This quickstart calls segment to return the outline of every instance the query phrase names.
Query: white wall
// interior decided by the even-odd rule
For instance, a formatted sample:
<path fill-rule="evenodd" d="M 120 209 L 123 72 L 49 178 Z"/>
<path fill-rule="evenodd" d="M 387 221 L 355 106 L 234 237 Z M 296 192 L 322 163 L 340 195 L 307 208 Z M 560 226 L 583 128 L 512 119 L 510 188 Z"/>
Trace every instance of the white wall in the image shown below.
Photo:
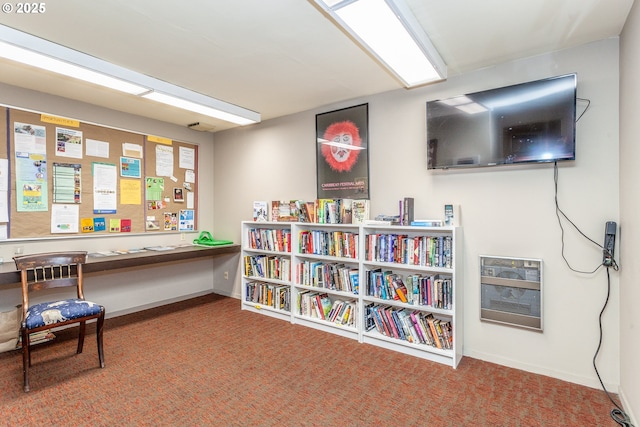
<path fill-rule="evenodd" d="M 640 157 L 640 145 L 638 139 L 638 116 L 640 109 L 640 84 L 637 79 L 640 72 L 640 56 L 638 50 L 640 43 L 640 7 L 637 2 L 633 6 L 621 36 L 621 44 L 620 85 L 621 89 L 620 116 L 620 195 L 621 200 L 620 219 L 620 258 L 622 267 L 620 273 L 620 369 L 621 375 L 620 394 L 626 410 L 636 426 L 640 416 L 640 366 L 636 360 L 640 351 L 640 312 L 637 305 L 640 301 L 640 263 L 636 262 L 634 255 L 640 252 L 640 225 L 638 221 L 638 213 L 640 209 L 640 199 L 638 195 L 638 184 L 640 180 L 640 169 L 637 164 Z"/>
<path fill-rule="evenodd" d="M 0 104 L 79 120 L 145 134 L 157 135 L 198 145 L 199 190 L 198 199 L 198 225 L 200 230 L 213 230 L 213 197 L 212 184 L 214 180 L 212 167 L 213 161 L 213 136 L 209 133 L 202 133 L 182 127 L 127 114 L 21 88 L 0 84 Z M 120 270 L 111 274 L 88 274 L 86 280 L 86 297 L 103 303 L 107 311 L 107 317 L 186 298 L 190 296 L 214 291 L 214 267 L 218 261 L 208 258 L 190 262 L 163 264 L 135 269 Z M 94 251 L 167 244 L 178 244 L 193 240 L 194 235 L 187 233 L 183 242 L 178 233 L 147 233 L 134 235 L 77 236 L 65 238 L 0 241 L 0 257 L 10 263 L 16 247 L 22 247 L 25 253 L 72 249 Z M 3 287 L 0 291 L 0 311 L 20 303 L 19 289 Z"/>
<path fill-rule="evenodd" d="M 598 315 L 606 297 L 606 276 L 603 270 L 591 275 L 570 272 L 561 256 L 561 235 L 554 208 L 553 169 L 551 165 L 532 167 L 505 167 L 477 170 L 431 172 L 426 170 L 426 101 L 485 89 L 574 72 L 578 72 L 578 96 L 591 99 L 591 108 L 578 123 L 577 159 L 573 165 L 561 165 L 559 173 L 559 201 L 566 214 L 589 236 L 601 244 L 605 220 L 618 221 L 618 83 L 618 39 L 611 39 L 564 51 L 508 63 L 469 74 L 451 77 L 445 82 L 413 90 L 400 90 L 377 95 L 215 134 L 215 235 L 240 241 L 240 220 L 251 220 L 253 200 L 315 199 L 315 114 L 367 102 L 369 106 L 370 152 L 370 182 L 372 214 L 396 214 L 398 200 L 406 196 L 415 197 L 415 217 L 441 219 L 445 202 L 460 204 L 465 238 L 465 309 L 464 355 L 548 375 L 599 388 L 591 363 L 598 341 Z M 478 258 L 480 254 L 540 258 L 544 261 L 544 334 L 479 321 L 479 271 Z M 615 390 L 619 382 L 619 317 L 618 273 L 612 275 L 612 293 L 604 320 L 605 336 L 598 361 L 603 380 Z M 565 254 L 575 268 L 592 271 L 601 263 L 601 251 L 565 224 Z M 240 297 L 239 274 L 227 293 Z"/>

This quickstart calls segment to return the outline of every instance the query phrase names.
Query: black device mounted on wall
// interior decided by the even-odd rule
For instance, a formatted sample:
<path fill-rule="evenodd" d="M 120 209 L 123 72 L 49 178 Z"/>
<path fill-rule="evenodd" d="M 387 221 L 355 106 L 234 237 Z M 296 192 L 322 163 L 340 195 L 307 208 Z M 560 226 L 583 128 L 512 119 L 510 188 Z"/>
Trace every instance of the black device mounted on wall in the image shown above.
<path fill-rule="evenodd" d="M 617 226 L 616 222 L 612 221 L 607 221 L 605 225 L 605 229 L 603 251 L 603 265 L 608 267 L 613 266 L 614 260 L 614 253 L 616 233 Z"/>

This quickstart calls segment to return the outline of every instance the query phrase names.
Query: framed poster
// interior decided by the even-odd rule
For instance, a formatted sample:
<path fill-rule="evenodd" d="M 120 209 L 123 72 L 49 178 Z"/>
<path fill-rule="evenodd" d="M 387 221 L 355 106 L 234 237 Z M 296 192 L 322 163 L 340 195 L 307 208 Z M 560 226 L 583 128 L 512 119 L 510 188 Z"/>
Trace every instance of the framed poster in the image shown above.
<path fill-rule="evenodd" d="M 325 199 L 349 198 L 354 199 L 369 199 L 369 163 L 368 140 L 368 104 L 360 105 L 316 115 L 316 145 L 317 167 L 317 199 Z"/>

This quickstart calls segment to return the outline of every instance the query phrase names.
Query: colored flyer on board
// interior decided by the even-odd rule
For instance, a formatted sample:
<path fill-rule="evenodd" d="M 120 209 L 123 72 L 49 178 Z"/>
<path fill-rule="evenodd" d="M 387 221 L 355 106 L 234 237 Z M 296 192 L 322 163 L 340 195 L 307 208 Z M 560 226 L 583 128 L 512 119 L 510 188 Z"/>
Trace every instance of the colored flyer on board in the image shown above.
<path fill-rule="evenodd" d="M 180 210 L 179 215 L 179 231 L 194 231 L 195 217 L 195 210 Z"/>

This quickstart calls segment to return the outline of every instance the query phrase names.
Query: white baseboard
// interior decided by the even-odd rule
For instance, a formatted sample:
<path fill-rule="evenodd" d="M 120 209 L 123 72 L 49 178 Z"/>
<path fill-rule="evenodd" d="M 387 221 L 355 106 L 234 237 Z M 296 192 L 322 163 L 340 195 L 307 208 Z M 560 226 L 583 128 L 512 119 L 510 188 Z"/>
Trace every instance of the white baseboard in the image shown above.
<path fill-rule="evenodd" d="M 526 364 L 512 359 L 498 357 L 494 354 L 490 354 L 474 351 L 464 351 L 464 356 L 470 357 L 488 362 L 529 372 L 536 374 L 547 376 L 565 381 L 597 389 L 603 388 L 596 377 L 584 377 L 575 375 L 567 372 L 550 369 L 535 365 Z M 619 390 L 619 384 L 605 383 L 605 387 L 610 391 Z"/>
<path fill-rule="evenodd" d="M 121 316 L 133 313 L 144 310 L 158 307 L 202 296 L 214 293 L 210 290 L 207 290 L 198 292 L 158 301 L 146 304 L 106 313 L 106 318 L 112 318 Z"/>
<path fill-rule="evenodd" d="M 221 290 L 214 290 L 214 293 L 228 297 L 237 299 L 241 299 L 241 295 L 239 293 L 231 291 L 225 290 L 219 289 Z"/>
<path fill-rule="evenodd" d="M 622 406 L 625 412 L 630 419 L 631 424 L 635 426 L 639 425 L 631 409 L 631 406 L 628 401 L 625 394 L 621 386 L 618 393 L 618 395 L 622 404 Z"/>

